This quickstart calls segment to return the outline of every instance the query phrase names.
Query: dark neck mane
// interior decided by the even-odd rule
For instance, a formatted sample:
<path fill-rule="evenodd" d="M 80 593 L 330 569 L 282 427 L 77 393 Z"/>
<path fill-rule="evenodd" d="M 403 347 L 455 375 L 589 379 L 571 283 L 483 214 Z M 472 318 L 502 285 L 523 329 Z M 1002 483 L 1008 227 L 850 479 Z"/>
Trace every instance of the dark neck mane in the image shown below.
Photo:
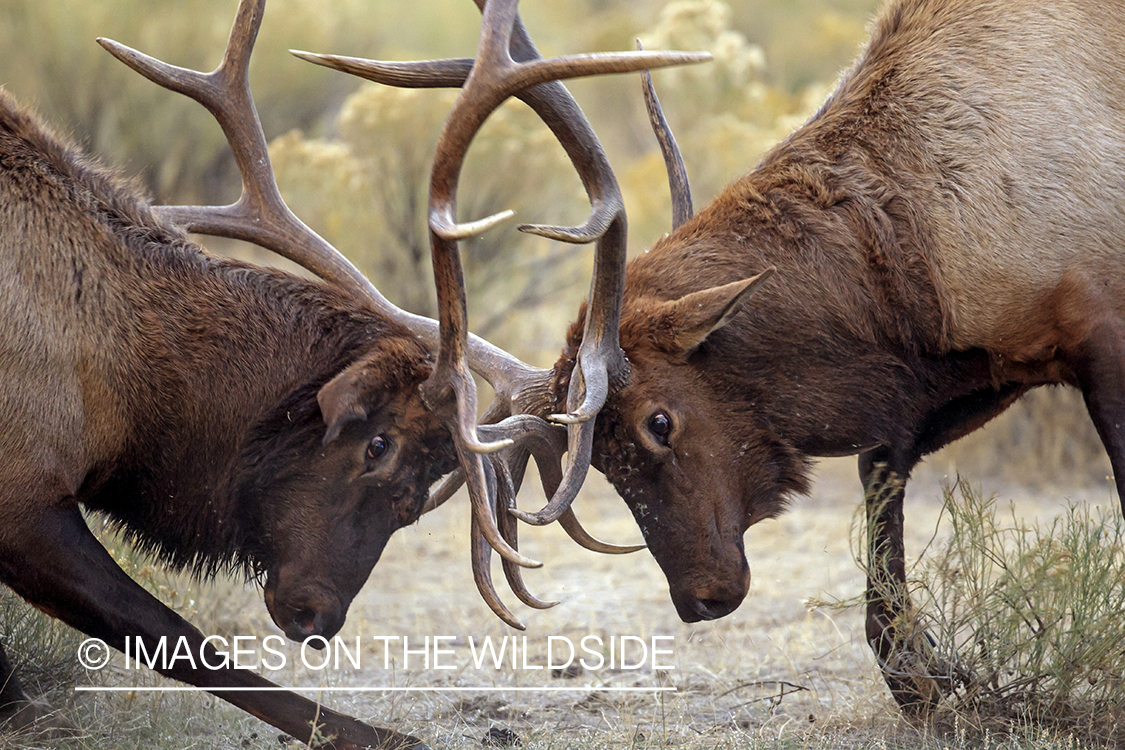
<path fill-rule="evenodd" d="M 262 530 L 240 489 L 238 471 L 244 446 L 306 433 L 307 442 L 317 442 L 325 429 L 315 399 L 318 388 L 359 356 L 384 342 L 415 339 L 404 329 L 323 284 L 207 254 L 178 229 L 155 216 L 135 185 L 100 167 L 60 139 L 0 89 L 0 189 L 0 198 L 22 202 L 29 241 L 14 244 L 10 262 L 37 268 L 37 285 L 16 286 L 44 321 L 39 336 L 75 362 L 84 425 L 72 439 L 83 441 L 86 465 L 69 468 L 78 473 L 76 500 L 106 514 L 139 545 L 174 565 L 207 575 L 223 568 L 241 568 L 252 573 L 260 568 Z"/>

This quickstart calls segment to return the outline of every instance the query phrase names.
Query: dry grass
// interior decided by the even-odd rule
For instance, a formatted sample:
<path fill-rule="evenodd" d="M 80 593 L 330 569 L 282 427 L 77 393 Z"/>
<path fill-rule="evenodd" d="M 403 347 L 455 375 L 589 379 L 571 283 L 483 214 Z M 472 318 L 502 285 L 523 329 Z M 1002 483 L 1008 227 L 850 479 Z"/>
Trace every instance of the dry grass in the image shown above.
<path fill-rule="evenodd" d="M 1056 727 L 1082 738 L 1085 743 L 1125 744 L 1125 632 L 1120 628 L 1125 609 L 1125 527 L 1117 507 L 1071 505 L 1049 522 L 1029 523 L 961 481 L 946 493 L 944 525 L 950 537 L 922 561 L 916 579 L 915 599 L 921 608 L 925 627 L 936 640 L 938 652 L 956 655 L 953 690 L 934 720 L 948 722 L 953 717 L 979 734 L 987 728 L 1003 728 L 1014 723 Z"/>
<path fill-rule="evenodd" d="M 541 670 L 474 668 L 467 639 L 514 635 L 488 611 L 474 590 L 468 564 L 466 502 L 458 501 L 395 536 L 353 609 L 341 637 L 364 638 L 363 669 L 318 671 L 290 668 L 268 676 L 281 684 L 313 686 L 488 687 L 486 692 L 320 693 L 326 704 L 370 722 L 414 733 L 440 748 L 475 748 L 493 725 L 511 728 L 529 748 L 791 748 L 869 747 L 952 748 L 986 746 L 984 736 L 953 724 L 942 733 L 914 728 L 898 718 L 864 641 L 860 611 L 808 607 L 809 600 L 848 600 L 861 594 L 863 582 L 849 542 L 859 491 L 853 461 L 826 462 L 813 497 L 800 502 L 784 518 L 752 528 L 745 540 L 755 578 L 749 598 L 734 615 L 716 622 L 687 625 L 676 619 L 662 575 L 650 556 L 603 557 L 579 549 L 554 527 L 525 533 L 523 547 L 548 565 L 525 576 L 534 592 L 563 604 L 540 613 L 509 602 L 527 625 L 528 664 L 543 664 L 548 637 L 673 636 L 675 669 L 588 670 L 570 679 Z M 71 694 L 67 711 L 86 733 L 64 744 L 1 738 L 0 747 L 163 748 L 279 748 L 278 732 L 206 695 Z M 257 591 L 229 581 L 202 588 L 155 576 L 151 584 L 176 595 L 203 632 L 262 636 L 275 632 Z M 622 543 L 639 537 L 621 502 L 595 477 L 579 502 L 578 512 L 598 536 Z M 941 506 L 938 474 L 923 472 L 908 488 L 908 555 L 917 556 L 931 543 Z M 415 656 L 405 666 L 399 652 L 387 670 L 372 636 L 407 636 L 414 646 L 427 636 L 451 636 L 453 670 L 420 669 Z M 991 747 L 1064 748 L 1067 737 L 1030 727 L 987 740 Z M 1021 516 L 1048 519 L 1063 507 L 1057 501 L 1028 496 L 1018 500 Z M 115 670 L 94 678 L 122 684 L 164 684 L 160 678 Z M 675 687 L 675 692 L 657 694 L 596 692 L 588 687 Z M 534 693 L 510 691 L 518 687 L 573 687 L 573 692 Z"/>

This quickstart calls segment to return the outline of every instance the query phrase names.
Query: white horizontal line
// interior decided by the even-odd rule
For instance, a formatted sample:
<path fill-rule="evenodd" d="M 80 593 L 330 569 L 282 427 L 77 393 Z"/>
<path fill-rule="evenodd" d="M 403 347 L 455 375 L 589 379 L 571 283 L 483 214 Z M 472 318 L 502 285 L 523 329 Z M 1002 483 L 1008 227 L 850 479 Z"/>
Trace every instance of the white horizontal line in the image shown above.
<path fill-rule="evenodd" d="M 277 691 L 281 692 L 304 691 L 333 692 L 530 692 L 637 692 L 641 693 L 678 692 L 676 687 L 610 687 L 588 686 L 564 687 L 503 687 L 495 686 L 453 687 L 383 687 L 369 686 L 347 687 L 322 687 L 308 686 L 286 687 L 277 686 L 265 687 L 223 687 L 207 688 L 191 686 L 158 686 L 154 687 L 104 686 L 77 686 L 73 689 L 77 692 L 264 692 Z"/>

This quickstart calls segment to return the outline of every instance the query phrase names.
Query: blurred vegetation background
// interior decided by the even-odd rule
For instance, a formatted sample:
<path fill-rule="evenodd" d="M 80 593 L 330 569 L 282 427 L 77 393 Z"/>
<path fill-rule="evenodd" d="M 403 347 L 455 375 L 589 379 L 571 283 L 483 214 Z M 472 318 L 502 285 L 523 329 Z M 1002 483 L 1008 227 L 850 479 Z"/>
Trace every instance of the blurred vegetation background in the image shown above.
<path fill-rule="evenodd" d="M 289 47 L 394 60 L 474 55 L 480 14 L 469 0 L 433 0 L 422 13 L 407 3 L 351 0 L 329 3 L 270 0 L 251 69 L 252 85 L 285 196 L 299 216 L 343 250 L 396 304 L 424 314 L 435 312 L 424 219 L 430 157 L 454 93 L 387 89 L 304 63 L 287 54 Z M 764 150 L 807 116 L 858 49 L 876 0 L 748 0 L 733 7 L 716 0 L 689 0 L 664 5 L 663 0 L 554 0 L 526 3 L 521 12 L 545 55 L 632 48 L 640 36 L 648 48 L 710 49 L 717 60 L 694 70 L 657 73 L 657 85 L 689 161 L 700 205 L 756 162 Z M 178 2 L 0 0 L 1 83 L 100 158 L 140 177 L 158 202 L 174 203 L 227 202 L 238 196 L 238 176 L 221 133 L 200 106 L 148 83 L 111 58 L 93 40 L 106 36 L 178 65 L 209 70 L 219 61 L 236 5 L 235 0 L 182 0 Z M 465 247 L 472 329 L 546 365 L 560 348 L 562 330 L 588 288 L 589 251 L 521 235 L 512 224 Z M 584 194 L 561 149 L 527 108 L 516 101 L 492 117 L 473 146 L 460 191 L 460 214 L 467 218 L 510 207 L 527 222 L 582 222 L 586 211 Z M 577 82 L 572 86 L 603 140 L 627 197 L 634 252 L 644 248 L 668 226 L 670 211 L 660 158 L 644 117 L 637 76 Z"/>
<path fill-rule="evenodd" d="M 392 301 L 410 310 L 432 315 L 434 306 L 424 217 L 430 157 L 453 93 L 386 89 L 303 63 L 286 52 L 290 48 L 399 60 L 473 56 L 480 16 L 470 0 L 427 0 L 425 7 L 391 0 L 337 0 L 327 3 L 269 0 L 251 71 L 252 85 L 283 193 L 297 214 L 350 257 Z M 812 113 L 859 50 L 877 0 L 525 0 L 521 12 L 544 55 L 634 48 L 638 36 L 648 49 L 705 49 L 716 57 L 709 65 L 654 73 L 657 89 L 684 152 L 697 206 L 702 206 Z M 211 69 L 219 62 L 237 0 L 0 0 L 0 83 L 103 161 L 139 178 L 158 203 L 230 203 L 239 193 L 237 172 L 218 126 L 199 105 L 147 82 L 107 55 L 93 40 L 103 35 L 186 68 Z M 587 288 L 591 251 L 518 234 L 513 223 L 465 246 L 471 328 L 531 362 L 549 366 Z M 1043 388 L 1015 406 L 994 424 L 933 457 L 927 464 L 940 470 L 1023 483 L 1110 486 L 1108 462 L 1076 392 Z M 513 207 L 523 223 L 580 223 L 588 211 L 581 185 L 547 131 L 522 104 L 512 102 L 491 118 L 473 145 L 461 185 L 460 212 L 466 220 Z M 568 84 L 594 125 L 622 184 L 632 229 L 630 253 L 642 252 L 669 227 L 670 208 L 662 163 L 646 120 L 637 76 L 582 80 Z M 71 681 L 60 665 L 74 649 L 73 632 L 43 647 L 51 627 L 0 593 L 0 639 L 37 662 L 23 665 L 42 692 Z M 200 611 L 198 590 L 122 553 L 122 566 L 165 600 L 221 633 L 230 614 L 247 610 L 217 596 L 214 611 Z M 207 247 L 285 265 L 268 253 L 204 238 Z M 948 638 L 959 643 L 969 616 L 941 609 L 950 624 Z M 974 542 L 944 551 L 936 563 L 954 571 L 950 556 L 988 547 Z M 985 540 L 993 528 L 986 510 L 962 500 L 981 522 Z M 151 731 L 181 737 L 175 718 Z M 20 632 L 41 645 L 37 649 L 15 639 Z M 1109 549 L 1120 555 L 1119 532 Z M 1062 591 L 1072 579 L 1055 577 Z"/>
<path fill-rule="evenodd" d="M 252 84 L 283 192 L 297 214 L 349 256 L 393 302 L 422 314 L 435 313 L 424 215 L 430 158 L 453 92 L 390 90 L 301 62 L 286 52 L 290 48 L 399 60 L 473 56 L 480 16 L 470 0 L 428 0 L 426 7 L 385 0 L 339 0 L 329 3 L 270 0 L 251 68 Z M 656 85 L 687 162 L 697 206 L 702 206 L 810 115 L 859 51 L 878 0 L 541 0 L 522 4 L 524 18 L 544 55 L 634 48 L 637 37 L 649 48 L 704 49 L 715 54 L 713 63 L 654 73 Z M 145 81 L 106 54 L 93 40 L 103 35 L 179 65 L 210 70 L 221 56 L 237 0 L 47 0 L 0 0 L 0 83 L 104 161 L 140 178 L 158 203 L 230 202 L 238 196 L 238 177 L 220 130 L 199 105 Z M 461 183 L 459 210 L 464 220 L 513 207 L 518 219 L 464 247 L 472 330 L 540 366 L 551 365 L 588 284 L 591 251 L 521 235 L 516 223 L 579 223 L 588 212 L 584 194 L 561 149 L 526 107 L 513 101 L 490 119 L 474 143 Z M 1031 395 L 982 436 L 967 439 L 930 462 L 945 471 L 985 472 L 1020 480 L 1107 482 L 1108 463 L 1076 393 L 1057 391 Z M 647 123 L 636 75 L 573 81 L 569 85 L 602 139 L 625 194 L 631 232 L 630 253 L 642 252 L 669 227 L 670 208 L 663 166 Z M 266 253 L 205 238 L 208 247 L 285 265 Z"/>

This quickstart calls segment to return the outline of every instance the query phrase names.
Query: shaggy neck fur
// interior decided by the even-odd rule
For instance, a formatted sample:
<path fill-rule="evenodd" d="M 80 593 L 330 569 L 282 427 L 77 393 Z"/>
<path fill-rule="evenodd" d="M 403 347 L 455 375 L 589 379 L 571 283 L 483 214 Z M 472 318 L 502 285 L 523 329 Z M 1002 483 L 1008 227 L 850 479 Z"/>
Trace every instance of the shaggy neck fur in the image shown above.
<path fill-rule="evenodd" d="M 419 378 L 428 354 L 404 328 L 366 309 L 326 285 L 206 254 L 179 230 L 161 221 L 138 196 L 138 189 L 86 159 L 0 90 L 0 269 L 7 278 L 0 299 L 16 316 L 0 334 L 0 356 L 25 344 L 30 352 L 49 351 L 44 365 L 52 395 L 36 397 L 55 402 L 62 416 L 38 415 L 46 424 L 58 423 L 52 444 L 29 458 L 32 465 L 58 466 L 58 485 L 87 507 L 105 512 L 140 544 L 173 564 L 208 573 L 225 566 L 260 568 L 262 530 L 256 504 L 274 499 L 238 490 L 248 486 L 237 474 L 247 444 L 265 445 L 298 431 L 310 445 L 323 437 L 324 426 L 315 398 L 319 387 L 360 355 L 380 347 L 399 360 L 403 382 Z M 24 416 L 8 414 L 13 435 L 42 433 L 42 425 L 20 426 Z"/>

